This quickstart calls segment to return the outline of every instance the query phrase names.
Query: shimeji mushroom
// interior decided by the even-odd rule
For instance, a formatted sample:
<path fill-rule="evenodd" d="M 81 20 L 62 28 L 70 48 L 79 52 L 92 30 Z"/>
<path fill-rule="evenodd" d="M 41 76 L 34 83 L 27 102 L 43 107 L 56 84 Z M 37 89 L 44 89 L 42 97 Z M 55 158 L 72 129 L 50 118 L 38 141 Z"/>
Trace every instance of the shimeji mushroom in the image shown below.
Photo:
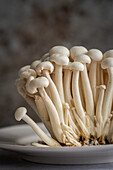
<path fill-rule="evenodd" d="M 56 46 L 52 47 L 49 51 L 50 56 L 53 54 L 57 54 L 55 53 L 59 54 L 64 55 L 68 57 L 69 55 L 69 51 L 66 47 L 62 46 Z"/>
<path fill-rule="evenodd" d="M 40 96 L 37 95 L 37 96 L 32 95 L 26 91 L 26 86 L 30 78 L 32 78 L 32 77 L 29 73 L 28 76 L 29 74 L 29 78 L 26 80 L 21 79 L 17 79 L 15 83 L 17 87 L 17 89 L 19 93 L 31 107 L 37 114 L 39 117 L 44 123 L 46 127 L 51 134 L 53 136 L 54 136 L 52 130 L 50 122 L 48 119 L 49 119 L 47 111 L 43 102 Z M 28 77 L 27 75 L 27 71 L 25 77 Z"/>
<path fill-rule="evenodd" d="M 19 77 L 21 73 L 29 69 L 30 69 L 30 65 L 25 65 L 27 66 L 23 66 L 18 72 Z"/>
<path fill-rule="evenodd" d="M 97 62 L 101 61 L 103 57 L 103 55 L 101 51 L 97 49 L 92 49 L 88 51 L 87 55 L 91 57 L 92 60 L 90 65 L 89 74 L 89 78 L 92 90 L 93 94 L 94 102 L 96 105 L 96 78 L 97 66 Z"/>
<path fill-rule="evenodd" d="M 62 103 L 64 103 L 64 96 L 63 83 L 62 68 L 64 65 L 68 65 L 69 61 L 69 58 L 66 56 L 62 56 L 64 55 L 58 54 L 57 53 L 50 56 L 50 61 L 53 63 L 55 63 L 55 67 L 54 65 L 55 71 L 55 75 L 54 73 L 55 77 L 55 81 L 54 79 L 55 83 L 55 84 L 59 93 Z"/>
<path fill-rule="evenodd" d="M 18 92 L 25 100 L 37 114 L 38 114 L 36 106 L 34 101 L 32 97 L 28 96 L 28 93 L 27 95 L 25 89 L 24 91 L 25 85 L 25 80 L 18 78 L 15 82 L 15 84 L 17 88 Z M 40 116 L 39 115 L 39 117 L 40 117 Z"/>
<path fill-rule="evenodd" d="M 32 63 L 30 67 L 30 68 L 35 70 L 36 66 L 40 63 L 41 63 L 41 60 L 37 60 L 33 62 Z"/>
<path fill-rule="evenodd" d="M 75 56 L 78 56 L 82 54 L 86 54 L 87 53 L 87 49 L 85 47 L 81 46 L 75 46 L 70 49 L 71 57 L 74 61 Z"/>
<path fill-rule="evenodd" d="M 103 69 L 107 69 L 108 73 L 109 79 L 106 90 L 103 102 L 102 112 L 103 116 L 103 124 L 105 125 L 106 122 L 110 114 L 112 106 L 113 94 L 113 58 L 110 57 L 113 56 L 113 54 L 111 53 L 112 55 L 110 56 L 108 57 L 110 58 L 106 58 L 102 61 L 101 66 Z"/>
<path fill-rule="evenodd" d="M 84 65 L 84 69 L 81 73 L 82 83 L 84 94 L 86 106 L 86 111 L 89 116 L 93 117 L 94 113 L 94 107 L 93 96 L 89 80 L 87 71 L 87 67 L 86 64 L 90 64 L 91 60 L 90 60 L 89 56 L 88 56 L 84 54 L 77 56 L 73 56 L 74 60 L 76 60 L 80 62 Z"/>
<path fill-rule="evenodd" d="M 64 94 L 65 102 L 67 102 L 70 106 L 71 108 L 72 106 L 72 101 L 71 86 L 72 72 L 71 66 L 70 68 L 71 62 L 69 62 L 68 65 L 67 65 L 63 67 L 64 71 Z"/>
<path fill-rule="evenodd" d="M 79 90 L 79 72 L 84 70 L 84 67 L 82 63 L 78 62 L 73 62 L 70 66 L 73 72 L 72 83 L 72 93 L 75 107 L 77 111 L 77 112 L 79 115 L 82 121 L 85 123 L 85 114 L 81 101 Z"/>
<path fill-rule="evenodd" d="M 21 107 L 17 109 L 15 113 L 15 118 L 18 122 L 19 121 L 23 119 L 26 123 L 30 125 L 35 132 L 47 145 L 52 146 L 61 146 L 57 141 L 50 137 L 46 135 L 34 121 L 26 114 L 27 112 L 26 108 L 25 107 Z"/>
<path fill-rule="evenodd" d="M 86 107 L 86 112 L 89 116 L 89 119 L 91 119 L 90 122 L 95 122 L 94 121 L 93 117 L 94 115 L 94 105 L 93 96 L 90 84 L 88 75 L 87 71 L 87 67 L 86 64 L 90 64 L 91 60 L 88 55 L 82 54 L 77 56 L 73 54 L 73 59 L 78 61 L 82 63 L 84 65 L 84 69 L 81 73 L 82 84 L 84 95 Z M 91 127 L 93 124 L 93 128 L 90 128 L 91 133 L 92 134 L 94 134 L 94 127 L 93 123 L 89 126 Z"/>
<path fill-rule="evenodd" d="M 18 73 L 20 78 L 23 79 L 27 79 L 31 76 L 37 77 L 36 76 L 36 72 L 33 68 L 32 70 L 29 65 L 27 66 L 25 66 L 20 69 Z"/>
<path fill-rule="evenodd" d="M 50 56 L 50 61 L 56 63 L 54 64 L 55 70 L 55 83 L 59 93 L 62 103 L 64 103 L 64 93 L 63 88 L 62 69 L 63 71 L 62 67 L 63 65 L 67 65 L 69 62 L 69 58 L 68 60 L 69 55 L 69 51 L 66 47 L 60 46 L 56 46 L 52 48 L 52 50 L 51 48 L 49 52 Z"/>
<path fill-rule="evenodd" d="M 56 109 L 53 103 L 47 94 L 44 88 L 44 87 L 47 88 L 49 84 L 49 82 L 47 78 L 43 77 L 39 77 L 34 79 L 34 77 L 32 77 L 31 81 L 28 83 L 26 89 L 27 87 L 28 92 L 32 94 L 36 94 L 38 91 L 41 96 L 43 100 L 47 110 L 50 118 L 51 124 L 54 134 L 58 141 L 60 141 L 62 144 L 62 134 L 63 136 L 62 132 L 63 133 L 61 129 L 60 121 L 57 110 Z"/>
<path fill-rule="evenodd" d="M 106 86 L 105 85 L 101 85 L 96 88 L 99 88 L 100 92 L 99 90 L 99 94 L 96 107 L 96 124 L 97 138 L 101 136 L 102 135 L 103 123 L 102 112 L 102 108 L 104 96 L 104 92 L 106 88 Z"/>
<path fill-rule="evenodd" d="M 54 68 L 51 62 L 47 61 L 45 62 L 40 63 L 40 64 L 37 66 L 36 71 L 38 75 L 42 75 L 46 77 L 49 81 L 49 85 L 48 87 L 50 91 L 51 95 L 51 97 L 52 101 L 55 106 L 59 116 L 60 120 L 60 122 L 64 122 L 63 109 L 63 108 L 59 94 L 55 85 L 50 76 L 51 73 L 53 72 Z"/>

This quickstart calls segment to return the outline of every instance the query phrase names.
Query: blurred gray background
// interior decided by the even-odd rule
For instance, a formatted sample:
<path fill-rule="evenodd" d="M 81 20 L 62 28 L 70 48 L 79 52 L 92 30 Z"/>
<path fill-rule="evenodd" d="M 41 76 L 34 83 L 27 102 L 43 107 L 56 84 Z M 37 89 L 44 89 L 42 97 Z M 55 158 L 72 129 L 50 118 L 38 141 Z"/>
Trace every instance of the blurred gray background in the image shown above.
<path fill-rule="evenodd" d="M 18 106 L 27 106 L 29 113 L 34 120 L 39 120 L 36 115 L 25 102 L 23 99 L 17 92 L 14 82 L 17 76 L 18 69 L 23 66 L 29 64 L 33 61 L 40 58 L 45 53 L 54 45 L 64 45 L 69 48 L 75 45 L 82 45 L 88 48 L 98 48 L 104 52 L 105 51 L 113 47 L 113 1 L 111 0 L 60 0 L 54 1 L 56 0 L 0 0 L 0 127 L 6 126 L 14 124 L 19 124 L 14 119 L 13 115 L 15 110 Z"/>

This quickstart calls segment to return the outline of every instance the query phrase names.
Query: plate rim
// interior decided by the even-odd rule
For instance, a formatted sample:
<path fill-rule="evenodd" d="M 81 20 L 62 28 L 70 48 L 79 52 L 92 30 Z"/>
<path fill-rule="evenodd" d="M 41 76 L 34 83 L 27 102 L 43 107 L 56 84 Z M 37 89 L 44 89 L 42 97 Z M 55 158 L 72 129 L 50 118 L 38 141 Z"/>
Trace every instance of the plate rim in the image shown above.
<path fill-rule="evenodd" d="M 0 149 L 4 149 L 13 150 L 15 149 L 15 151 L 20 149 L 24 151 L 27 151 L 27 149 L 32 150 L 34 152 L 40 151 L 40 150 L 44 152 L 44 151 L 53 152 L 51 151 L 56 152 L 63 152 L 61 151 L 66 152 L 66 151 L 71 152 L 76 152 L 74 151 L 79 152 L 77 151 L 81 152 L 88 151 L 93 151 L 97 150 L 98 151 L 102 151 L 102 150 L 104 151 L 113 150 L 113 144 L 101 145 L 93 146 L 89 146 L 73 147 L 46 147 L 48 148 L 42 147 L 37 147 L 30 145 L 25 145 L 27 146 L 23 145 L 15 144 L 11 144 L 0 142 Z M 20 125 L 14 125 L 1 128 L 0 127 L 0 132 L 6 131 L 16 127 L 17 128 L 28 127 L 30 126 L 26 124 L 22 124 Z M 38 122 L 39 127 L 40 126 L 43 126 L 43 123 L 42 122 Z M 10 149 L 7 148 L 11 147 L 10 148 Z"/>

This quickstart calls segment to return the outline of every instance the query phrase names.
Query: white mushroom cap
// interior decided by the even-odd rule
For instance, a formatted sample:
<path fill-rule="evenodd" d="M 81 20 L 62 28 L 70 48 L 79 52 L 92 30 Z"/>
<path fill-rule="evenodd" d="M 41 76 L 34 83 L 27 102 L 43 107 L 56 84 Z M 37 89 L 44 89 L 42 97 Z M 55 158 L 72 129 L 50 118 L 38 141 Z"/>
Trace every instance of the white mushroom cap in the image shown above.
<path fill-rule="evenodd" d="M 108 57 L 113 58 L 113 50 L 109 50 L 104 53 L 104 58 L 110 58 Z"/>
<path fill-rule="evenodd" d="M 51 55 L 50 57 L 50 61 L 56 63 L 58 65 L 68 65 L 69 61 L 69 58 L 66 56 L 59 54 L 56 53 L 56 54 Z"/>
<path fill-rule="evenodd" d="M 32 62 L 30 69 L 31 67 L 31 69 L 35 69 L 38 64 L 42 62 L 39 60 L 35 60 L 37 61 Z"/>
<path fill-rule="evenodd" d="M 43 62 L 43 61 L 47 61 L 47 60 L 49 57 L 49 53 L 47 53 L 43 55 L 40 60 Z"/>
<path fill-rule="evenodd" d="M 23 72 L 29 69 L 30 69 L 30 65 L 27 65 L 25 66 L 19 69 L 21 70 L 18 71 L 18 75 L 19 75 Z"/>
<path fill-rule="evenodd" d="M 87 53 L 87 49 L 85 47 L 81 46 L 75 46 L 70 49 L 71 57 L 73 60 L 76 60 L 76 57 L 80 55 L 85 54 Z"/>
<path fill-rule="evenodd" d="M 110 67 L 113 67 L 113 58 L 106 58 L 102 61 L 101 65 L 102 69 L 106 69 Z"/>
<path fill-rule="evenodd" d="M 48 61 L 46 61 L 41 63 L 35 68 L 37 69 L 35 69 L 38 75 L 43 75 L 43 71 L 46 70 L 51 74 L 53 72 L 54 68 L 53 64 L 50 62 Z"/>
<path fill-rule="evenodd" d="M 23 120 L 23 118 L 26 114 L 27 113 L 27 109 L 25 107 L 21 107 L 17 109 L 15 113 L 15 118 L 17 121 L 21 121 L 22 118 Z"/>
<path fill-rule="evenodd" d="M 92 49 L 88 51 L 87 55 L 90 56 L 92 60 L 97 61 L 101 61 L 103 57 L 103 55 L 101 51 L 97 49 Z"/>
<path fill-rule="evenodd" d="M 27 79 L 31 76 L 36 77 L 36 73 L 35 70 L 31 69 L 28 69 L 22 72 L 20 72 L 19 77 L 22 79 L 26 78 Z"/>
<path fill-rule="evenodd" d="M 33 78 L 35 77 L 30 77 L 27 82 L 26 85 L 26 89 L 30 94 L 34 94 L 37 93 L 39 87 L 40 88 L 45 88 L 43 87 L 47 88 L 49 84 L 49 82 L 47 78 L 45 77 L 39 77 L 35 79 Z"/>
<path fill-rule="evenodd" d="M 91 62 L 91 60 L 89 56 L 84 54 L 78 56 L 76 56 L 76 60 L 84 64 L 88 63 L 89 65 Z"/>
<path fill-rule="evenodd" d="M 82 63 L 78 62 L 74 61 L 76 62 L 69 63 L 68 69 L 69 68 L 70 70 L 83 71 L 84 69 L 84 65 Z"/>
<path fill-rule="evenodd" d="M 70 53 L 68 49 L 66 47 L 62 46 L 53 46 L 55 47 L 51 48 L 49 52 L 50 56 L 56 53 L 59 54 L 69 57 Z"/>

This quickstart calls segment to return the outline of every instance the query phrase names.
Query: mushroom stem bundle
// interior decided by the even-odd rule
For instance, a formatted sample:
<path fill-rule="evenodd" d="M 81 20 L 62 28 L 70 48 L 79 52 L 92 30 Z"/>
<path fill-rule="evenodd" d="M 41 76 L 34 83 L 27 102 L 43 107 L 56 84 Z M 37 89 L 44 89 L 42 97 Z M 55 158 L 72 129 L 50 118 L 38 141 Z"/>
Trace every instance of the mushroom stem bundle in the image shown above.
<path fill-rule="evenodd" d="M 63 46 L 55 46 L 39 60 L 34 61 L 31 65 L 28 65 L 21 68 L 18 73 L 19 77 L 16 81 L 16 85 L 19 93 L 27 102 L 37 114 L 40 118 L 46 127 L 50 134 L 50 136 L 46 135 L 34 121 L 26 114 L 27 110 L 22 107 L 16 110 L 15 115 L 16 120 L 20 121 L 22 119 L 32 127 L 35 132 L 42 140 L 46 144 L 41 144 L 37 142 L 32 141 L 32 146 L 41 147 L 60 146 L 58 147 L 69 146 L 77 146 L 106 144 L 106 142 L 113 143 L 113 120 L 112 116 L 113 102 L 113 50 L 110 50 L 104 53 L 104 56 L 101 51 L 97 49 L 91 49 L 88 51 L 85 47 L 81 46 L 74 46 L 69 50 Z"/>

